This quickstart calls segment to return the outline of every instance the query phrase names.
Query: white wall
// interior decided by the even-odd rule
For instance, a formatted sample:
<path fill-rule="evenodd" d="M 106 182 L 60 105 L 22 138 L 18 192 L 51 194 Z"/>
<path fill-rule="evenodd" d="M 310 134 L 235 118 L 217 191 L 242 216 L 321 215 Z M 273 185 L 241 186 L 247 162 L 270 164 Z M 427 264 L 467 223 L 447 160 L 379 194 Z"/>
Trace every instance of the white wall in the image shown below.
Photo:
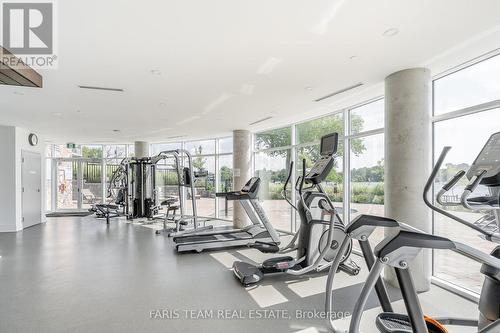
<path fill-rule="evenodd" d="M 0 165 L 0 232 L 17 231 L 16 222 L 16 196 L 15 192 L 16 182 L 16 176 L 15 172 L 16 168 L 15 157 L 15 127 L 0 126 L 0 154 L 2 158 Z"/>
<path fill-rule="evenodd" d="M 46 222 L 45 211 L 45 196 L 46 192 L 45 185 L 46 165 L 44 157 L 45 157 L 45 146 L 43 142 L 43 138 L 39 136 L 39 142 L 37 146 L 31 146 L 28 141 L 28 137 L 31 132 L 22 128 L 16 127 L 15 131 L 16 143 L 16 147 L 15 151 L 16 155 L 15 162 L 16 160 L 16 230 L 20 230 L 23 228 L 22 223 L 22 150 L 40 154 L 41 160 L 41 180 L 40 178 L 41 186 L 41 204 L 42 210 L 41 214 L 42 218 L 42 222 Z"/>
<path fill-rule="evenodd" d="M 40 179 L 41 185 L 42 222 L 45 222 L 44 208 L 45 204 L 45 184 L 44 180 L 45 174 L 45 147 L 43 143 L 43 138 L 39 138 L 39 144 L 34 147 L 30 146 L 28 140 L 28 136 L 31 132 L 27 130 L 10 126 L 0 126 L 0 153 L 2 157 L 2 163 L 0 163 L 0 232 L 15 232 L 23 229 L 22 220 L 22 150 L 39 153 L 41 157 L 41 171 L 42 178 Z"/>

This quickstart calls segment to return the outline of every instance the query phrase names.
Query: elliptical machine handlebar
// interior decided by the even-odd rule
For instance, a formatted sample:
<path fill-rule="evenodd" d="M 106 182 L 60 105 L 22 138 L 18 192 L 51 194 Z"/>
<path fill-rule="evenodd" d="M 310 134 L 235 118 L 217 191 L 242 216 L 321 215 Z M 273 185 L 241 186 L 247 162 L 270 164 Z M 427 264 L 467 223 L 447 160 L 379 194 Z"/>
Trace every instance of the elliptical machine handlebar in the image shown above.
<path fill-rule="evenodd" d="M 306 174 L 306 159 L 303 159 L 302 168 L 302 174 L 299 186 L 298 191 L 302 204 L 305 209 L 307 213 L 311 214 L 310 208 L 309 208 L 305 202 L 303 194 L 303 191 L 305 182 Z"/>
<path fill-rule="evenodd" d="M 297 207 L 292 202 L 288 197 L 287 194 L 287 188 L 293 173 L 294 162 L 292 161 L 291 160 L 290 164 L 287 178 L 285 182 L 282 190 L 281 193 L 282 196 L 292 208 L 296 211 L 298 211 Z"/>
<path fill-rule="evenodd" d="M 457 173 L 451 180 L 442 187 L 443 190 L 448 191 L 455 186 L 458 182 L 466 173 L 464 170 L 461 170 L 457 172 Z"/>
<path fill-rule="evenodd" d="M 473 177 L 471 181 L 466 187 L 461 197 L 461 201 L 462 205 L 468 209 L 472 210 L 476 210 L 483 209 L 485 208 L 480 206 L 482 205 L 471 205 L 468 200 L 471 193 L 475 192 L 474 191 L 479 185 L 484 177 L 486 176 L 487 172 L 486 170 L 481 170 L 477 175 Z"/>
<path fill-rule="evenodd" d="M 447 155 L 452 148 L 449 146 L 445 146 L 442 151 L 440 155 L 424 188 L 423 199 L 426 205 L 431 209 L 462 224 L 471 228 L 485 236 L 486 240 L 494 242 L 498 242 L 500 238 L 500 234 L 485 230 L 478 226 L 473 223 L 467 221 L 447 211 L 436 206 L 428 199 L 429 193 L 431 190 L 438 173 Z M 454 185 L 463 175 L 459 178 L 455 180 L 457 178 L 458 174 L 444 186 L 449 185 L 454 179 L 455 181 Z M 479 184 L 480 180 L 479 180 L 476 185 Z M 472 182 L 475 183 L 477 179 Z M 441 202 L 437 201 L 441 204 Z"/>

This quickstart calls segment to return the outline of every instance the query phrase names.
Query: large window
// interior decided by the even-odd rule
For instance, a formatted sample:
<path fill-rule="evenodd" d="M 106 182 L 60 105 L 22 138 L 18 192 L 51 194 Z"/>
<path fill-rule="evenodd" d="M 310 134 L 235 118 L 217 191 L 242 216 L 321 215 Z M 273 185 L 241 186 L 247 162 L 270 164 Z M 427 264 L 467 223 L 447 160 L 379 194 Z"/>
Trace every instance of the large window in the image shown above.
<path fill-rule="evenodd" d="M 311 168 L 314 162 L 318 160 L 320 156 L 320 147 L 319 143 L 322 136 L 335 132 L 339 133 L 341 139 L 344 133 L 344 115 L 342 112 L 332 115 L 316 119 L 296 125 L 296 140 L 297 144 L 296 153 L 296 175 L 302 175 L 303 161 L 306 161 L 306 169 Z M 334 167 L 328 176 L 322 184 L 324 189 L 339 210 L 340 215 L 343 216 L 344 187 L 343 180 L 343 166 L 344 146 L 342 140 L 339 145 Z M 297 215 L 296 220 L 296 228 L 298 228 L 299 222 Z"/>
<path fill-rule="evenodd" d="M 278 229 L 291 231 L 291 207 L 282 196 L 282 192 L 291 159 L 291 152 L 287 149 L 282 150 L 268 150 L 259 152 L 255 154 L 255 175 L 261 178 L 259 197 L 263 204 L 264 209 L 274 227 Z"/>
<path fill-rule="evenodd" d="M 495 100 L 500 98 L 500 81 L 497 74 L 500 70 L 500 57 L 496 56 L 434 81 L 434 148 L 435 158 L 439 155 L 444 145 L 453 147 L 446 159 L 434 186 L 436 192 L 460 170 L 467 170 L 491 134 L 499 131 L 500 108 L 495 108 L 484 111 L 484 103 L 496 104 Z M 434 251 L 434 262 L 433 271 L 435 276 L 447 282 L 475 292 L 479 294 L 484 277 L 479 273 L 480 265 L 474 261 L 449 251 Z M 441 214 L 434 213 L 434 233 L 461 242 L 488 253 L 494 248 L 494 244 L 486 241 L 479 237 L 478 233 Z M 472 212 L 460 207 L 453 207 L 453 213 L 470 222 L 474 222 L 489 216 L 485 211 Z M 467 181 L 463 180 L 456 185 L 447 195 L 450 200 L 459 200 Z M 476 191 L 486 191 L 483 187 Z M 455 111 L 450 116 L 449 111 Z"/>
<path fill-rule="evenodd" d="M 134 156 L 134 146 L 129 144 L 102 145 L 88 144 L 86 145 L 49 145 L 46 154 L 47 161 L 46 190 L 46 210 L 81 210 L 89 208 L 92 203 L 112 202 L 116 199 L 114 195 L 108 197 L 108 182 L 112 174 L 118 167 L 124 158 Z M 232 137 L 226 138 L 197 141 L 172 143 L 160 143 L 151 145 L 151 155 L 156 155 L 162 151 L 184 148 L 192 154 L 193 167 L 195 174 L 195 194 L 185 193 L 187 200 L 193 195 L 196 200 L 198 215 L 209 217 L 232 218 L 232 202 L 216 201 L 215 192 L 220 191 L 233 191 L 232 148 Z M 178 180 L 173 159 L 169 158 L 158 163 L 156 176 L 156 183 L 159 200 L 178 195 Z M 191 213 L 191 205 L 186 200 L 186 213 Z M 187 165 L 186 158 L 181 158 L 181 167 Z"/>
<path fill-rule="evenodd" d="M 443 114 L 451 111 L 455 111 L 500 99 L 500 82 L 499 78 L 500 68 L 500 56 L 496 56 L 434 81 L 434 114 L 437 115 Z"/>
<path fill-rule="evenodd" d="M 230 153 L 229 155 L 220 155 L 218 159 L 218 187 L 217 192 L 228 192 L 233 190 L 233 157 Z M 219 217 L 225 219 L 232 219 L 233 215 L 233 207 L 234 201 L 230 201 L 225 198 L 218 198 L 218 205 Z M 232 143 L 231 145 L 231 151 L 232 149 Z"/>
<path fill-rule="evenodd" d="M 232 150 L 232 137 L 226 138 L 196 141 L 192 141 L 180 143 L 164 143 L 152 144 L 151 149 L 153 156 L 162 151 L 178 149 L 185 149 L 191 154 L 192 158 L 193 170 L 195 175 L 194 184 L 195 190 L 193 195 L 188 188 L 185 194 L 185 214 L 192 214 L 191 198 L 194 196 L 198 216 L 207 217 L 216 217 L 222 219 L 232 219 L 232 202 L 224 202 L 226 201 L 216 197 L 216 192 L 233 191 Z M 178 196 L 178 181 L 173 159 L 162 160 L 158 165 L 156 179 L 156 183 L 160 199 L 170 196 Z M 181 161 L 181 167 L 187 166 L 187 160 L 184 155 Z"/>
<path fill-rule="evenodd" d="M 350 165 L 350 216 L 351 220 L 362 214 L 384 216 L 384 133 L 359 138 L 355 138 L 351 140 L 350 151 L 351 160 Z M 384 237 L 384 230 L 381 228 L 377 228 L 369 239 L 374 244 L 378 244 Z"/>
<path fill-rule="evenodd" d="M 359 106 L 338 111 L 330 115 L 304 122 L 288 127 L 271 130 L 255 134 L 254 166 L 256 175 L 261 177 L 262 185 L 260 197 L 273 225 L 281 230 L 296 231 L 300 221 L 298 216 L 292 213 L 291 209 L 281 194 L 291 160 L 295 162 L 293 175 L 295 179 L 302 173 L 302 161 L 305 161 L 308 170 L 319 157 L 319 145 L 321 136 L 334 132 L 339 133 L 339 145 L 334 168 L 322 184 L 324 189 L 346 222 L 362 213 L 377 214 L 384 214 L 384 163 L 384 137 L 383 133 L 384 115 L 384 99 L 378 99 Z M 287 195 L 293 200 L 298 200 L 297 195 L 293 189 L 296 180 L 292 180 Z M 383 236 L 383 230 L 373 236 L 380 240 Z M 349 166 L 349 172 L 345 172 L 345 167 Z"/>
<path fill-rule="evenodd" d="M 194 195 L 197 202 L 197 209 L 198 215 L 205 217 L 216 217 L 216 204 L 215 195 L 216 191 L 215 184 L 215 156 L 197 156 L 195 155 L 192 162 L 195 175 L 195 191 Z M 189 203 L 187 206 L 190 207 Z"/>
<path fill-rule="evenodd" d="M 344 133 L 344 122 L 343 113 L 338 113 L 333 115 L 324 117 L 301 123 L 296 125 L 296 142 L 298 145 L 305 144 L 318 144 L 322 136 L 333 132 L 337 132 L 341 137 Z"/>
<path fill-rule="evenodd" d="M 291 127 L 287 127 L 259 133 L 255 135 L 255 149 L 258 150 L 268 149 L 272 149 L 289 146 L 292 144 L 291 131 Z"/>
<path fill-rule="evenodd" d="M 500 108 L 488 111 L 474 114 L 435 123 L 435 158 L 439 155 L 444 145 L 453 147 L 448 155 L 438 181 L 435 185 L 435 190 L 438 190 L 460 170 L 467 170 L 473 162 L 490 135 L 500 130 L 499 125 L 491 119 L 500 119 Z M 434 274 L 438 277 L 475 292 L 479 292 L 484 278 L 479 272 L 481 264 L 449 251 L 434 251 Z M 492 251 L 495 245 L 479 237 L 478 233 L 441 214 L 435 213 L 434 218 L 434 233 L 464 243 L 488 253 Z M 453 213 L 471 222 L 477 221 L 485 216 L 485 212 L 474 212 L 458 207 Z M 453 200 L 458 200 L 467 182 L 463 181 L 447 194 Z M 479 187 L 478 192 L 486 190 Z M 472 128 L 474 135 L 470 135 Z M 464 135 L 457 135 L 457 133 L 464 133 Z"/>

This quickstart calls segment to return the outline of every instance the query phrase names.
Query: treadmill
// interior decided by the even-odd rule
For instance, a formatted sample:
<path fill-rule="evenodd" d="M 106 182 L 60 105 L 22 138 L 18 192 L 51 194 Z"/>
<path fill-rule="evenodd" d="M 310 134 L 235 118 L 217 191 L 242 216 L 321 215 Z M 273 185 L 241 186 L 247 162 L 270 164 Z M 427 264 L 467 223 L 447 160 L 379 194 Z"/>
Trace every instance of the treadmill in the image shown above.
<path fill-rule="evenodd" d="M 279 244 L 280 240 L 279 236 L 267 217 L 258 199 L 258 192 L 261 181 L 259 177 L 252 177 L 240 191 L 215 193 L 217 197 L 224 197 L 228 200 L 237 201 L 241 204 L 253 224 L 241 229 L 233 229 L 224 227 L 211 229 L 212 230 L 203 232 L 174 237 L 173 239 L 176 244 L 176 249 L 178 253 L 195 251 L 199 253 L 205 250 L 209 250 L 248 246 L 258 242 L 270 242 Z"/>

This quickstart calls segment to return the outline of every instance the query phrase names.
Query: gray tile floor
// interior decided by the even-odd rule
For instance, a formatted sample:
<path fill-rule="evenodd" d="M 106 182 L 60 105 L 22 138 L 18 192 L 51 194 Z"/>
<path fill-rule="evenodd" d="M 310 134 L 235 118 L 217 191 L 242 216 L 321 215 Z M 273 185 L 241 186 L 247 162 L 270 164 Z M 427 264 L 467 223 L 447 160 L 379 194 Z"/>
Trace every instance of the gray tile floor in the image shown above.
<path fill-rule="evenodd" d="M 50 218 L 48 223 L 30 228 L 18 233 L 0 234 L 0 332 L 222 332 L 328 332 L 324 320 L 312 318 L 304 319 L 297 316 L 297 311 L 311 315 L 313 310 L 323 311 L 325 275 L 315 275 L 303 278 L 293 278 L 285 276 L 267 278 L 259 287 L 244 289 L 228 270 L 234 259 L 259 260 L 268 256 L 251 249 L 239 249 L 198 254 L 176 255 L 171 240 L 163 236 L 158 236 L 149 228 L 114 220 L 107 226 L 104 221 L 92 217 L 80 218 Z M 475 305 L 434 286 L 431 292 L 422 295 L 423 305 L 430 315 L 461 315 L 476 316 Z M 365 268 L 363 273 L 356 277 L 340 274 L 336 286 L 337 311 L 351 311 L 366 272 Z M 375 332 L 372 318 L 377 314 L 376 299 L 372 298 L 363 323 L 364 332 Z M 286 319 L 252 319 L 258 315 L 284 315 L 286 310 Z M 349 320 L 339 320 L 340 327 L 347 327 Z M 400 300 L 395 307 L 402 307 Z M 152 320 L 151 313 L 158 317 Z M 265 312 L 261 310 L 277 310 Z"/>

